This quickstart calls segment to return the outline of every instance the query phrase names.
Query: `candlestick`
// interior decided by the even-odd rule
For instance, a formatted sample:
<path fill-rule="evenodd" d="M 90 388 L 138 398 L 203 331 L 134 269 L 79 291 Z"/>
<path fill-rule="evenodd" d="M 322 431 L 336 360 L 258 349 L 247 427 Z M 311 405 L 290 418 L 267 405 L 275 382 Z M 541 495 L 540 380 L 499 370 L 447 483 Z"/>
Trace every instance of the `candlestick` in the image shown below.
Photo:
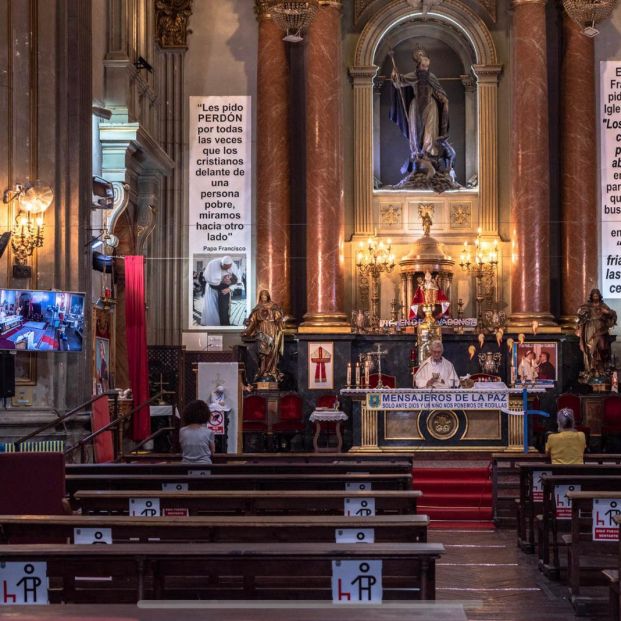
<path fill-rule="evenodd" d="M 360 388 L 361 378 L 361 372 L 360 363 L 356 361 L 355 372 L 355 382 L 356 388 Z"/>
<path fill-rule="evenodd" d="M 348 362 L 347 365 L 346 384 L 347 388 L 351 388 L 352 376 L 352 367 L 351 362 Z"/>
<path fill-rule="evenodd" d="M 366 359 L 364 369 L 364 383 L 366 388 L 370 388 L 370 361 Z"/>

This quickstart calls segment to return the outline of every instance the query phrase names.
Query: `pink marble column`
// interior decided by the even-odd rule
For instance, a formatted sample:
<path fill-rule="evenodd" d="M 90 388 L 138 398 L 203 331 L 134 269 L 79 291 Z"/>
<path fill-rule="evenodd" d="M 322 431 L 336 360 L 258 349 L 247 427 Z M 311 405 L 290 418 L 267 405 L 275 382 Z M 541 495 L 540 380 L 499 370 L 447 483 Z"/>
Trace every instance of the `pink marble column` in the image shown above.
<path fill-rule="evenodd" d="M 324 328 L 331 331 L 350 330 L 342 309 L 343 299 L 343 252 L 344 230 L 342 117 L 341 2 L 324 0 L 307 34 L 307 70 L 306 147 L 307 167 L 306 171 L 307 251 L 307 309 L 301 329 L 308 331 Z"/>
<path fill-rule="evenodd" d="M 511 213 L 512 268 L 511 277 L 511 313 L 510 324 L 517 327 L 529 325 L 536 319 L 541 326 L 554 325 L 555 321 L 550 312 L 550 253 L 549 188 L 548 91 L 547 77 L 545 0 L 513 0 L 512 40 L 513 46 L 512 88 L 513 94 L 512 117 L 512 168 Z"/>
<path fill-rule="evenodd" d="M 597 177 L 595 79 L 594 40 L 582 34 L 579 27 L 565 15 L 563 27 L 564 53 L 562 61 L 561 105 L 562 173 L 561 231 L 562 249 L 562 285 L 561 312 L 563 325 L 572 326 L 578 308 L 586 300 L 591 289 L 597 285 L 598 276 L 597 195 Z"/>
<path fill-rule="evenodd" d="M 259 31 L 257 82 L 257 290 L 268 289 L 274 301 L 282 305 L 286 311 L 290 312 L 290 223 L 289 108 L 289 68 L 283 34 L 269 17 L 265 5 L 259 1 L 257 8 Z"/>

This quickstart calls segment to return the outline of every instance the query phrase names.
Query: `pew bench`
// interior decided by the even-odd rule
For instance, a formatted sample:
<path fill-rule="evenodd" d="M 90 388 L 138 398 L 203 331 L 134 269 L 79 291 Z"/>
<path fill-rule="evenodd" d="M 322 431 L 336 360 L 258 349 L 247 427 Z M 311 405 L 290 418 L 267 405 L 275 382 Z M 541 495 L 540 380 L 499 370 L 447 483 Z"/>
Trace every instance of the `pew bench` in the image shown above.
<path fill-rule="evenodd" d="M 45 562 L 50 586 L 48 592 L 50 602 L 114 603 L 137 602 L 146 599 L 310 599 L 332 600 L 333 562 L 354 561 L 362 576 L 371 561 L 382 561 L 383 600 L 435 600 L 435 563 L 445 550 L 441 544 L 417 543 L 375 544 L 283 543 L 276 546 L 269 543 L 197 543 L 185 545 L 165 543 L 120 543 L 107 545 L 43 544 L 5 545 L 0 550 L 0 561 L 24 563 Z M 77 581 L 76 576 L 89 577 Z M 96 583 L 88 579 L 100 578 Z"/>
<path fill-rule="evenodd" d="M 610 499 L 618 501 L 621 506 L 621 491 L 576 491 L 567 493 L 572 505 L 571 533 L 561 536 L 567 546 L 568 568 L 568 578 L 571 600 L 578 615 L 585 613 L 594 605 L 607 602 L 609 597 L 603 597 L 607 584 L 602 573 L 603 569 L 617 569 L 619 562 L 619 550 L 618 531 L 611 515 L 596 515 L 594 509 L 594 501 Z M 593 523 L 595 519 L 601 528 L 617 530 L 608 541 L 593 541 Z M 588 587 L 602 587 L 597 589 L 592 589 Z"/>
<path fill-rule="evenodd" d="M 605 475 L 574 475 L 552 475 L 543 477 L 543 494 L 542 513 L 537 516 L 537 546 L 539 567 L 549 578 L 559 578 L 561 569 L 560 556 L 560 548 L 563 544 L 560 535 L 569 532 L 571 527 L 571 509 L 566 501 L 560 511 L 563 515 L 560 518 L 557 514 L 557 498 L 560 486 L 571 491 L 601 491 L 606 490 L 621 491 L 621 475 Z"/>
<path fill-rule="evenodd" d="M 413 471 L 410 459 L 401 461 L 376 461 L 362 462 L 358 461 L 330 462 L 326 463 L 318 462 L 283 463 L 268 461 L 240 461 L 209 464 L 195 464 L 183 462 L 153 463 L 115 463 L 93 464 L 66 464 L 66 475 L 143 475 L 147 474 L 156 475 L 186 475 L 191 471 L 200 471 L 209 473 L 213 475 L 234 474 L 259 475 L 272 474 L 278 475 L 287 474 L 331 474 L 342 475 L 359 473 L 366 474 L 384 474 L 409 475 Z"/>
<path fill-rule="evenodd" d="M 412 474 L 319 474 L 242 474 L 197 476 L 183 475 L 164 475 L 156 474 L 134 475 L 130 474 L 72 475 L 66 476 L 66 489 L 70 496 L 79 490 L 163 490 L 165 485 L 174 486 L 180 491 L 186 487 L 191 491 L 208 490 L 218 491 L 231 490 L 345 490 L 347 485 L 358 486 L 370 483 L 373 490 L 408 490 L 412 488 Z"/>
<path fill-rule="evenodd" d="M 363 517 L 371 515 L 371 504 L 375 505 L 375 513 L 380 515 L 393 514 L 416 514 L 417 501 L 423 494 L 418 490 L 396 491 L 384 490 L 361 492 L 350 492 L 342 490 L 260 491 L 191 491 L 184 492 L 138 491 L 85 491 L 79 490 L 74 495 L 72 502 L 74 508 L 80 508 L 84 514 L 129 514 L 130 499 L 159 499 L 160 510 L 187 510 L 190 515 L 246 515 L 321 514 L 344 515 L 347 498 L 357 505 L 358 509 L 350 502 L 352 516 L 357 515 Z"/>
<path fill-rule="evenodd" d="M 585 464 L 581 465 L 539 464 L 518 464 L 520 483 L 520 493 L 519 500 L 516 504 L 517 526 L 517 544 L 523 551 L 531 553 L 535 551 L 535 525 L 536 515 L 541 513 L 543 508 L 543 474 L 547 473 L 551 475 L 587 475 L 600 476 L 621 475 L 621 465 L 615 464 Z"/>
<path fill-rule="evenodd" d="M 602 571 L 604 578 L 608 581 L 609 587 L 609 609 L 610 613 L 609 618 L 613 621 L 619 621 L 620 617 L 619 614 L 620 608 L 619 569 L 608 569 Z"/>
<path fill-rule="evenodd" d="M 342 536 L 346 530 L 364 541 L 369 529 L 373 530 L 374 542 L 381 543 L 397 542 L 414 543 L 423 543 L 427 541 L 428 517 L 424 515 L 398 515 L 372 516 L 363 518 L 329 515 L 281 516 L 239 516 L 137 517 L 104 515 L 36 516 L 0 516 L 0 541 L 5 544 L 26 543 L 75 543 L 76 530 L 91 529 L 102 533 L 103 529 L 109 529 L 112 543 L 146 542 L 157 540 L 161 542 L 242 542 L 249 543 L 270 542 L 274 543 L 302 541 L 306 543 L 334 542 L 337 535 Z M 92 539 L 97 539 L 91 531 Z"/>

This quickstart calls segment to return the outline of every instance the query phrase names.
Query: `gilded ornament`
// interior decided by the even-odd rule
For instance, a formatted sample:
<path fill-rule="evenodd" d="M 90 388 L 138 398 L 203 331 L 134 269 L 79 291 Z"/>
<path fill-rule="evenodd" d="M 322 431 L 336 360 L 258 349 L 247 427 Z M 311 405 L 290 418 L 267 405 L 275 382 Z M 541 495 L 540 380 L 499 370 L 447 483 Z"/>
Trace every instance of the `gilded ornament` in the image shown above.
<path fill-rule="evenodd" d="M 192 13 L 192 0 L 156 0 L 155 4 L 156 14 L 156 35 L 159 46 L 164 49 L 171 48 L 187 48 L 187 35 L 192 32 L 188 28 L 188 20 Z"/>
<path fill-rule="evenodd" d="M 471 207 L 470 203 L 456 203 L 450 205 L 450 224 L 451 228 L 469 228 L 471 224 Z"/>
<path fill-rule="evenodd" d="M 380 224 L 388 226 L 400 225 L 402 218 L 402 207 L 400 206 L 388 205 L 390 206 L 382 206 L 380 209 Z"/>

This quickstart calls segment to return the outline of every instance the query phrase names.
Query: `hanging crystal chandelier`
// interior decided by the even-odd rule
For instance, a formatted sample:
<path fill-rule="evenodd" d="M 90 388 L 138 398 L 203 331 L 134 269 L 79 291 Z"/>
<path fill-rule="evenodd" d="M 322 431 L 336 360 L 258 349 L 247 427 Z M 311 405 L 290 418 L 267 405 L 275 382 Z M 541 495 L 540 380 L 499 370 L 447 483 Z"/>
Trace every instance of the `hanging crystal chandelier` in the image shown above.
<path fill-rule="evenodd" d="M 563 0 L 563 5 L 565 10 L 570 18 L 579 25 L 585 35 L 590 37 L 594 37 L 600 32 L 595 28 L 595 24 L 609 17 L 613 10 L 616 4 L 616 0 Z"/>
<path fill-rule="evenodd" d="M 310 25 L 319 7 L 318 0 L 291 0 L 287 1 L 275 0 L 271 1 L 268 6 L 269 13 L 272 19 L 286 34 L 283 40 L 288 42 L 295 43 L 302 41 L 303 38 L 301 32 Z"/>

